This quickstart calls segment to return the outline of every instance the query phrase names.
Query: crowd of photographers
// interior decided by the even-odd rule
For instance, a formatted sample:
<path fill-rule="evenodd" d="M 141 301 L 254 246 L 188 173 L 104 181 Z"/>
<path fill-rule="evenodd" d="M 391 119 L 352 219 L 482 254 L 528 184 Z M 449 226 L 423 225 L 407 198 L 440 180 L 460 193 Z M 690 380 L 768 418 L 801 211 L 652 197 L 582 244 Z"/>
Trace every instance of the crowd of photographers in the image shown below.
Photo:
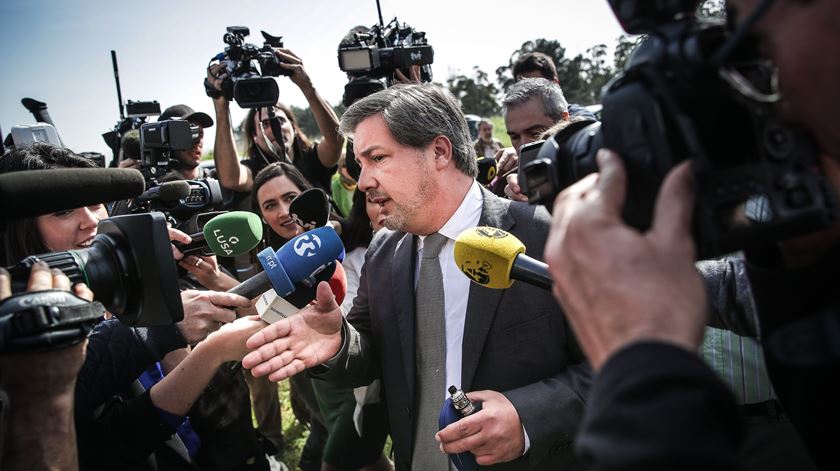
<path fill-rule="evenodd" d="M 137 104 L 106 138 L 116 152 L 112 170 L 63 147 L 54 130 L 15 130 L 0 161 L 0 202 L 3 208 L 0 295 L 0 461 L 3 469 L 101 469 L 308 470 L 635 469 L 836 469 L 838 353 L 838 212 L 840 128 L 824 111 L 840 105 L 839 3 L 832 0 L 728 0 L 726 25 L 695 20 L 696 1 L 664 2 L 645 10 L 619 0 L 609 2 L 627 32 L 647 35 L 621 75 L 605 88 L 602 115 L 566 101 L 551 57 L 525 53 L 511 70 L 516 80 L 500 102 L 510 149 L 493 138 L 490 120 L 479 120 L 473 131 L 452 94 L 431 82 L 432 51 L 423 34 L 398 22 L 353 28 L 339 45 L 339 67 L 348 74 L 344 114 L 339 118 L 316 89 L 300 58 L 267 33 L 262 48 L 245 42 L 247 28 L 228 27 L 226 50 L 209 63 L 204 84 L 216 117 L 176 104 L 157 114 Z M 289 379 L 293 414 L 310 429 L 298 463 L 283 463 L 284 436 L 277 382 Z M 323 138 L 315 143 L 302 132 L 292 111 L 278 100 L 276 76 L 289 77 L 307 101 Z M 229 112 L 233 102 L 249 109 L 238 144 Z M 214 127 L 214 166 L 201 165 L 205 129 Z M 29 101 L 49 121 L 43 103 Z"/>

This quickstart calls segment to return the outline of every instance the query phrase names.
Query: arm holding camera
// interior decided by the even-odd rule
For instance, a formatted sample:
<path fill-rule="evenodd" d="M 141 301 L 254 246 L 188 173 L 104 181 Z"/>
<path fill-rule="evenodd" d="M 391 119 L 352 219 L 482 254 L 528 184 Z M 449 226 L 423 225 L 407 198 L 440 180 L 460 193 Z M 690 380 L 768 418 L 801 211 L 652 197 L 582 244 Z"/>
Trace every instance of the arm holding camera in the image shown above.
<path fill-rule="evenodd" d="M 303 65 L 302 60 L 287 48 L 277 48 L 274 52 L 280 60 L 280 67 L 291 72 L 290 80 L 300 88 L 307 101 L 323 137 L 322 141 L 318 145 L 318 158 L 323 166 L 327 168 L 335 167 L 339 159 L 344 141 L 338 132 L 339 120 L 329 103 L 319 95 Z"/>
<path fill-rule="evenodd" d="M 230 116 L 230 101 L 221 93 L 213 99 L 216 122 L 214 150 L 214 159 L 220 184 L 225 188 L 235 191 L 249 191 L 252 184 L 252 177 L 248 168 L 240 165 L 237 153 Z M 216 90 L 221 90 L 223 80 L 228 77 L 223 64 L 213 64 L 208 68 L 206 84 Z"/>
<path fill-rule="evenodd" d="M 84 360 L 86 342 L 82 342 L 60 350 L 43 352 L 6 354 L 0 355 L 0 384 L 3 394 L 0 429 L 3 442 L 0 446 L 0 468 L 11 470 L 78 469 L 75 426 L 73 420 L 73 397 L 77 374 Z M 31 292 L 55 289 L 71 291 L 69 279 L 58 270 L 50 271 L 44 263 L 39 262 L 32 268 L 27 290 Z M 5 269 L 0 268 L 0 301 L 11 296 L 11 278 Z M 84 285 L 78 284 L 72 288 L 74 294 L 89 301 L 93 299 L 93 293 Z"/>

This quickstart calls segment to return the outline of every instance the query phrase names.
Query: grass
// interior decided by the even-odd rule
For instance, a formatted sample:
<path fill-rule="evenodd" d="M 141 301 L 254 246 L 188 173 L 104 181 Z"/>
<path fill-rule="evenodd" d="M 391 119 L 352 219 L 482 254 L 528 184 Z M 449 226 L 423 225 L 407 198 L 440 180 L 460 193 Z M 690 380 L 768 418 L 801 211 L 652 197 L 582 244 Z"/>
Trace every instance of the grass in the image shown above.
<path fill-rule="evenodd" d="M 493 131 L 494 137 L 502 142 L 505 147 L 511 147 L 511 142 L 509 136 L 507 135 L 504 120 L 502 116 L 494 116 L 490 118 L 490 119 L 494 126 Z"/>

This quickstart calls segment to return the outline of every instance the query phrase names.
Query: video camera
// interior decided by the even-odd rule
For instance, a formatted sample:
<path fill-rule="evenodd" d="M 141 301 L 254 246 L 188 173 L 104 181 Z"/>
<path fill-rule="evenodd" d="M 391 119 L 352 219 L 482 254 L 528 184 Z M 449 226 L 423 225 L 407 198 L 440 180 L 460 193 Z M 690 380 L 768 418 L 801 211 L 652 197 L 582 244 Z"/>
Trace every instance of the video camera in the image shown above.
<path fill-rule="evenodd" d="M 409 67 L 413 65 L 421 65 L 421 81 L 429 83 L 432 79 L 431 63 L 433 63 L 434 53 L 432 46 L 428 44 L 425 33 L 417 31 L 405 23 L 400 24 L 395 17 L 388 25 L 376 24 L 366 32 L 356 32 L 352 41 L 341 42 L 338 51 L 339 68 L 352 77 L 350 81 L 345 87 L 343 102 L 345 106 L 349 106 L 357 100 L 390 86 L 395 71 L 400 70 L 404 75 L 409 76 Z"/>
<path fill-rule="evenodd" d="M 722 22 L 700 21 L 693 15 L 700 0 L 649 2 L 641 0 L 610 0 L 610 5 L 627 33 L 648 35 L 631 57 L 624 71 L 605 86 L 601 123 L 588 120 L 573 122 L 544 143 L 535 158 L 520 161 L 519 183 L 531 203 L 551 206 L 556 194 L 586 175 L 597 171 L 596 152 L 604 146 L 620 153 L 627 171 L 628 187 L 623 216 L 627 223 L 641 230 L 649 229 L 658 190 L 668 170 L 687 158 L 692 161 L 696 192 L 694 234 L 700 259 L 815 231 L 828 226 L 835 220 L 836 198 L 816 168 L 819 152 L 808 134 L 785 123 L 773 104 L 779 100 L 774 69 L 760 57 L 756 46 L 729 32 Z"/>
<path fill-rule="evenodd" d="M 201 127 L 186 120 L 176 119 L 142 124 L 140 128 L 140 147 L 141 151 L 140 170 L 146 181 L 146 191 L 138 197 L 131 200 L 117 202 L 111 210 L 111 216 L 157 212 L 162 212 L 173 227 L 180 228 L 183 223 L 196 214 L 217 209 L 223 204 L 223 197 L 221 187 L 216 179 L 210 178 L 195 180 L 180 180 L 160 183 L 159 179 L 165 175 L 177 160 L 172 157 L 172 151 L 191 149 L 201 138 Z"/>
<path fill-rule="evenodd" d="M 100 222 L 96 236 L 89 248 L 30 256 L 8 269 L 12 279 L 12 291 L 17 295 L 0 305 L 0 352 L 59 348 L 84 338 L 89 328 L 102 314 L 101 309 L 82 309 L 90 306 L 71 295 L 57 291 L 25 293 L 31 268 L 36 261 L 43 261 L 51 268 L 59 269 L 70 278 L 71 283 L 84 282 L 95 294 L 95 298 L 123 323 L 136 326 L 168 325 L 184 319 L 177 279 L 177 270 L 172 255 L 165 217 L 160 212 L 108 218 Z"/>
<path fill-rule="evenodd" d="M 234 99 L 241 108 L 258 108 L 272 106 L 279 100 L 279 89 L 276 82 L 273 78 L 281 75 L 290 76 L 291 72 L 279 66 L 282 62 L 275 53 L 274 48 L 283 48 L 282 37 L 274 37 L 263 31 L 260 31 L 265 41 L 262 47 L 245 42 L 245 37 L 251 33 L 247 27 L 237 26 L 229 26 L 223 40 L 227 45 L 225 51 L 214 56 L 210 62 L 217 61 L 223 64 L 227 77 L 223 80 L 220 93 L 205 82 L 206 93 L 213 99 L 220 94 L 229 100 Z"/>

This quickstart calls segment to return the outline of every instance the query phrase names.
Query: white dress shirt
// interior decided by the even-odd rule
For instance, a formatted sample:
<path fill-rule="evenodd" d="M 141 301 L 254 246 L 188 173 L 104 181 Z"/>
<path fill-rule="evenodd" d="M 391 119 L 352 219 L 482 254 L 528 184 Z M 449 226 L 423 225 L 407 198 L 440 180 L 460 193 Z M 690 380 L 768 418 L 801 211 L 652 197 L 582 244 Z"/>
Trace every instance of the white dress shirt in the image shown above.
<path fill-rule="evenodd" d="M 447 389 L 451 384 L 461 390 L 463 341 L 465 320 L 471 282 L 459 269 L 454 258 L 455 239 L 464 231 L 478 226 L 483 206 L 483 195 L 477 180 L 473 182 L 464 199 L 456 211 L 438 232 L 448 239 L 441 251 L 439 257 L 444 290 L 444 304 L 446 348 L 445 352 L 446 368 L 444 390 L 441 391 L 441 404 L 449 395 Z M 425 236 L 418 236 L 417 254 L 415 276 L 415 290 L 418 277 Z M 530 447 L 528 435 L 522 427 L 525 434 L 525 453 Z"/>

